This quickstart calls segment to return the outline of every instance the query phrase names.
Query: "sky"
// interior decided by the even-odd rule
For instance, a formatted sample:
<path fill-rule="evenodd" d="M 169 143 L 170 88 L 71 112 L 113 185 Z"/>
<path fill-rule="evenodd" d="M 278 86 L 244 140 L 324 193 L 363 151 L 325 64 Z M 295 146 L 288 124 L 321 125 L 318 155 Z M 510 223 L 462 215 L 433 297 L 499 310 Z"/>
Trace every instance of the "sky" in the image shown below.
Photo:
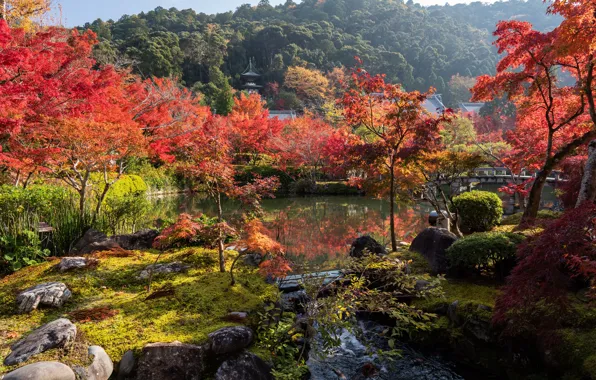
<path fill-rule="evenodd" d="M 179 9 L 186 9 L 191 8 L 198 12 L 210 14 L 224 12 L 231 10 L 235 10 L 239 5 L 249 3 L 256 5 L 259 0 L 98 0 L 55 0 L 54 2 L 60 4 L 62 9 L 62 18 L 65 25 L 70 27 L 82 25 L 86 22 L 90 22 L 98 18 L 105 20 L 111 19 L 116 20 L 125 14 L 131 15 L 144 11 L 148 11 L 160 6 L 167 8 L 175 7 Z M 444 4 L 447 0 L 413 0 L 416 2 L 425 5 L 440 4 Z M 286 1 L 285 0 L 270 0 L 271 5 L 276 5 Z M 465 2 L 470 2 L 465 0 L 449 0 L 450 4 Z"/>

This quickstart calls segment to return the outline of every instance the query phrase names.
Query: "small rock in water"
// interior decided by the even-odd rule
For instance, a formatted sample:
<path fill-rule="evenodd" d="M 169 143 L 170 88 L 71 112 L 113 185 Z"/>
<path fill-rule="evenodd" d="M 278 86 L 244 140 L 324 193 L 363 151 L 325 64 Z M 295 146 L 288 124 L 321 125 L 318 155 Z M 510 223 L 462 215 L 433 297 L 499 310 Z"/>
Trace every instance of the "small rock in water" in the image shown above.
<path fill-rule="evenodd" d="M 306 305 L 308 301 L 308 296 L 305 290 L 298 290 L 298 291 L 283 293 L 281 294 L 281 298 L 282 310 L 290 312 L 302 312 L 304 309 L 304 305 Z"/>
<path fill-rule="evenodd" d="M 108 380 L 113 371 L 113 362 L 102 347 L 98 346 L 90 346 L 88 349 L 89 356 L 93 358 L 92 364 L 86 368 L 80 367 L 74 368 L 81 380 Z"/>
<path fill-rule="evenodd" d="M 244 326 L 235 326 L 231 327 L 226 327 L 218 330 L 208 335 L 210 340 L 211 351 L 217 355 L 237 352 L 249 346 L 253 342 L 254 336 L 252 329 Z"/>
<path fill-rule="evenodd" d="M 59 347 L 63 347 L 75 339 L 77 330 L 75 325 L 71 323 L 68 319 L 61 318 L 52 322 L 45 324 L 11 346 L 12 351 L 4 360 L 4 365 L 14 365 L 28 360 L 30 357 L 43 352 L 49 349 Z"/>
<path fill-rule="evenodd" d="M 356 239 L 352 244 L 349 253 L 350 257 L 359 258 L 363 257 L 365 254 L 386 255 L 387 251 L 384 246 L 377 242 L 375 239 L 368 235 L 364 235 Z"/>
<path fill-rule="evenodd" d="M 223 362 L 217 371 L 215 376 L 215 380 L 273 380 L 270 367 L 261 359 L 252 353 L 244 352 Z"/>
<path fill-rule="evenodd" d="M 18 313 L 28 313 L 35 309 L 37 309 L 39 305 L 53 307 L 61 307 L 65 301 L 71 297 L 71 292 L 64 283 L 58 282 L 47 282 L 27 289 L 19 294 L 16 299 L 18 306 Z"/>
<path fill-rule="evenodd" d="M 190 266 L 183 264 L 179 262 L 170 262 L 172 263 L 167 263 L 152 265 L 147 266 L 138 276 L 141 279 L 148 279 L 152 271 L 153 276 L 161 274 L 174 273 L 178 273 L 186 271 Z"/>
<path fill-rule="evenodd" d="M 71 368 L 64 364 L 57 362 L 49 362 L 45 361 L 31 364 L 21 367 L 3 376 L 1 380 L 75 380 L 75 374 Z"/>
<path fill-rule="evenodd" d="M 62 272 L 74 269 L 80 269 L 91 266 L 97 265 L 98 261 L 97 259 L 81 257 L 63 257 L 60 262 L 56 268 Z"/>
<path fill-rule="evenodd" d="M 118 367 L 118 379 L 120 380 L 132 374 L 134 370 L 136 362 L 133 351 L 130 350 L 125 352 L 120 361 Z"/>

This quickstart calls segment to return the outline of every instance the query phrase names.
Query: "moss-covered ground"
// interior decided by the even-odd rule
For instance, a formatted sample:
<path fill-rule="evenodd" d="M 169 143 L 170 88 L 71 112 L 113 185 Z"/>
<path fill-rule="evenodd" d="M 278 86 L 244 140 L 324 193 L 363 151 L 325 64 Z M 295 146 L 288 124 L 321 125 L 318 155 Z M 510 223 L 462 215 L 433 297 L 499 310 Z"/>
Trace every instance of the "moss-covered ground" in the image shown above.
<path fill-rule="evenodd" d="M 278 299 L 276 287 L 268 284 L 254 270 L 247 268 L 237 270 L 237 284 L 231 287 L 229 273 L 219 273 L 216 252 L 201 248 L 187 248 L 163 254 L 159 262 L 181 261 L 191 266 L 187 273 L 161 275 L 153 278 L 152 293 L 155 297 L 148 297 L 147 280 L 138 279 L 139 272 L 157 259 L 157 252 L 134 252 L 128 257 L 101 254 L 97 268 L 77 270 L 61 273 L 54 269 L 58 259 L 23 269 L 0 280 L 0 356 L 3 360 L 9 353 L 11 344 L 41 325 L 61 317 L 69 318 L 78 328 L 77 342 L 68 350 L 54 349 L 33 357 L 22 365 L 42 360 L 58 360 L 68 364 L 76 364 L 86 360 L 87 345 L 101 345 L 114 361 L 118 361 L 126 350 L 132 349 L 137 352 L 147 343 L 179 341 L 185 343 L 200 343 L 206 340 L 209 333 L 222 327 L 235 324 L 224 319 L 230 311 L 256 311 L 266 302 Z M 74 294 L 61 309 L 43 308 L 24 315 L 16 314 L 16 297 L 19 292 L 31 286 L 48 281 L 63 281 Z M 0 374 L 17 367 L 8 368 L 0 365 Z M 236 253 L 229 252 L 228 266 Z"/>

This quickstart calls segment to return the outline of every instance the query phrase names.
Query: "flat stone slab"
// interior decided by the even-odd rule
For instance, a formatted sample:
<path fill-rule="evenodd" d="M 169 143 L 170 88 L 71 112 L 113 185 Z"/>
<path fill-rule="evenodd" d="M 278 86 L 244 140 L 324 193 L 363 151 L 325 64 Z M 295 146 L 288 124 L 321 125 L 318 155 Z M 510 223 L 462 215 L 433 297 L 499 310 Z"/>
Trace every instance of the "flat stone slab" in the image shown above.
<path fill-rule="evenodd" d="M 49 362 L 45 361 L 31 364 L 21 367 L 5 375 L 0 379 L 5 380 L 75 380 L 75 374 L 71 368 L 64 364 L 57 362 Z"/>
<path fill-rule="evenodd" d="M 210 350 L 217 355 L 238 352 L 247 347 L 254 341 L 254 334 L 252 329 L 244 326 L 235 326 L 231 327 L 226 327 L 218 330 L 208 335 L 210 340 Z"/>
<path fill-rule="evenodd" d="M 185 264 L 178 262 L 170 262 L 172 263 L 167 263 L 152 265 L 147 266 L 138 276 L 141 279 L 148 279 L 152 271 L 154 276 L 161 274 L 176 273 L 184 272 L 188 270 L 189 266 Z"/>
<path fill-rule="evenodd" d="M 31 357 L 52 348 L 63 347 L 75 339 L 77 330 L 75 325 L 67 319 L 61 318 L 44 325 L 30 333 L 29 335 L 15 343 L 11 347 L 11 353 L 4 359 L 4 365 L 15 365 L 23 362 L 27 360 Z"/>
<path fill-rule="evenodd" d="M 292 292 L 303 288 L 304 282 L 311 280 L 322 282 L 322 285 L 327 285 L 333 282 L 342 277 L 342 272 L 338 270 L 334 270 L 330 271 L 326 271 L 310 273 L 306 274 L 290 275 L 282 279 L 277 280 L 279 289 L 283 292 Z"/>
<path fill-rule="evenodd" d="M 70 298 L 72 294 L 65 284 L 60 282 L 46 282 L 27 289 L 19 294 L 16 299 L 18 306 L 18 313 L 28 313 L 36 309 L 41 305 L 51 307 L 60 307 Z"/>
<path fill-rule="evenodd" d="M 96 259 L 81 257 L 63 257 L 60 262 L 56 268 L 62 272 L 68 271 L 74 269 L 81 269 L 98 263 L 98 260 Z"/>

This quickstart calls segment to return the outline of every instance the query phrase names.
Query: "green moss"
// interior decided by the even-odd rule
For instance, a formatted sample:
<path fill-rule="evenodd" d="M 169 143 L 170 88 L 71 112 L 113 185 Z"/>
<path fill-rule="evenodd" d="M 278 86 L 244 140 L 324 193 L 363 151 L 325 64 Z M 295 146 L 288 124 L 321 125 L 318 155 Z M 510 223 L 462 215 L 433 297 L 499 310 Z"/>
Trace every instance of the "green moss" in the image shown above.
<path fill-rule="evenodd" d="M 390 257 L 396 258 L 405 261 L 410 262 L 409 264 L 413 274 L 422 274 L 429 273 L 433 270 L 430 265 L 426 259 L 419 253 L 408 250 L 401 250 L 390 254 Z"/>
<path fill-rule="evenodd" d="M 562 341 L 556 348 L 558 354 L 558 358 L 570 369 L 572 373 L 576 373 L 578 377 L 596 378 L 596 343 L 596 328 L 585 329 L 573 328 L 567 328 L 558 331 Z"/>
<path fill-rule="evenodd" d="M 559 218 L 563 214 L 560 212 L 548 210 L 540 210 L 536 218 L 538 221 L 543 220 L 550 220 Z M 523 214 L 522 212 L 510 215 L 503 217 L 503 218 L 500 224 L 503 226 L 506 225 L 510 225 L 517 226 L 521 221 Z"/>
<path fill-rule="evenodd" d="M 86 347 L 92 344 L 102 346 L 114 361 L 118 360 L 127 349 L 138 351 L 147 343 L 161 341 L 170 342 L 176 340 L 186 343 L 201 343 L 211 331 L 234 324 L 223 320 L 229 311 L 253 311 L 259 308 L 263 303 L 277 299 L 277 288 L 266 283 L 254 270 L 244 268 L 237 271 L 237 285 L 231 287 L 229 273 L 219 273 L 215 251 L 199 248 L 183 249 L 162 255 L 160 262 L 182 261 L 192 266 L 186 274 L 172 274 L 153 278 L 152 290 L 168 289 L 174 293 L 165 297 L 147 300 L 146 281 L 137 278 L 138 273 L 145 267 L 155 261 L 157 254 L 150 252 L 136 252 L 135 256 L 102 258 L 96 269 L 60 273 L 52 269 L 57 260 L 24 269 L 0 280 L 0 342 L 0 356 L 5 357 L 10 351 L 9 346 L 23 335 L 45 323 L 60 317 L 72 318 L 67 314 L 73 311 L 99 307 L 108 307 L 118 312 L 114 316 L 98 322 L 76 322 L 80 336 L 79 347 L 71 350 L 50 350 L 43 354 L 44 360 L 59 360 L 68 364 L 78 362 L 86 358 Z M 16 298 L 19 291 L 33 285 L 48 281 L 63 281 L 72 291 L 74 296 L 60 309 L 40 309 L 28 315 L 14 315 Z M 237 253 L 229 252 L 228 266 Z M 39 361 L 42 355 L 31 358 L 30 362 Z M 0 366 L 0 372 L 14 369 Z"/>
<path fill-rule="evenodd" d="M 500 293 L 498 289 L 495 285 L 488 283 L 485 284 L 481 283 L 476 284 L 470 282 L 449 279 L 441 284 L 446 298 L 439 298 L 419 299 L 414 301 L 415 305 L 425 310 L 434 310 L 438 307 L 450 304 L 457 300 L 462 304 L 468 302 L 476 305 L 484 305 L 494 307 L 496 299 Z"/>

